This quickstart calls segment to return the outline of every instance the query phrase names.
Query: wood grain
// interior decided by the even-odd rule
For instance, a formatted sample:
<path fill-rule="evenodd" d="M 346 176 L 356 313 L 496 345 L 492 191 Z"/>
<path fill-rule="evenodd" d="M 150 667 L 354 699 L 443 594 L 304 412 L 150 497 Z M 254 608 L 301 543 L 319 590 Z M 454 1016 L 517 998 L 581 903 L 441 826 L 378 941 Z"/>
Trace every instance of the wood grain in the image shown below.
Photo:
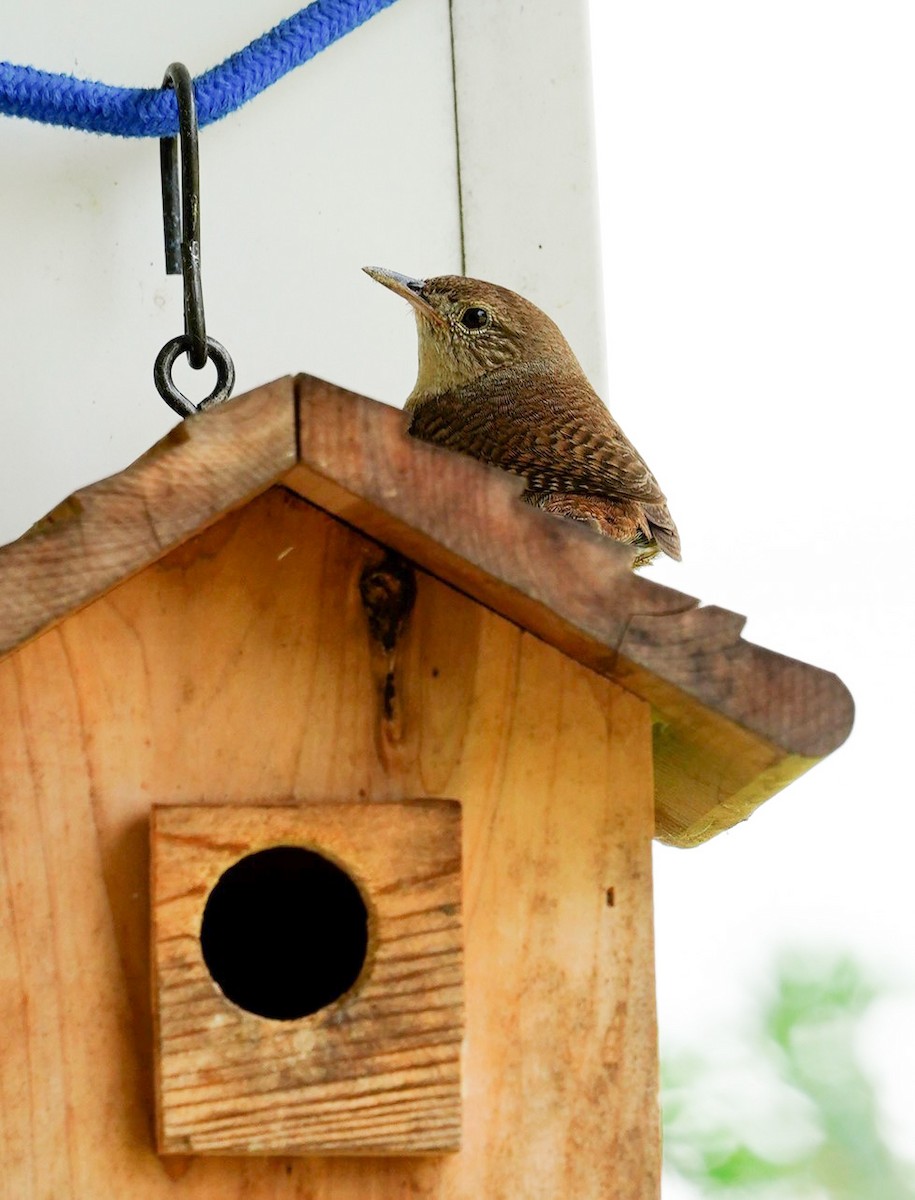
<path fill-rule="evenodd" d="M 116 475 L 74 493 L 17 541 L 0 549 L 0 655 L 121 582 L 214 521 L 268 487 L 296 460 L 292 381 L 287 377 L 220 406 L 218 420 L 205 419 L 203 413 L 180 424 L 134 463 Z"/>
<path fill-rule="evenodd" d="M 652 704 L 661 734 L 656 743 L 657 837 L 677 845 L 693 845 L 747 817 L 756 806 L 841 743 L 850 731 L 854 711 L 848 691 L 836 676 L 745 642 L 741 637 L 745 618 L 665 587 L 630 571 L 631 551 L 575 523 L 556 521 L 517 502 L 521 482 L 467 458 L 405 438 L 403 413 L 307 376 L 296 380 L 299 411 L 299 463 L 285 481 L 300 494 L 397 549 L 436 574 Z"/>
<path fill-rule="evenodd" d="M 578 661 L 651 703 L 656 723 L 655 764 L 657 837 L 674 845 L 692 846 L 746 818 L 754 808 L 842 743 L 852 726 L 853 704 L 846 688 L 834 675 L 743 641 L 744 618 L 667 588 L 629 570 L 630 551 L 574 523 L 548 517 L 517 501 L 521 484 L 511 476 L 405 436 L 401 412 L 306 376 L 278 381 L 187 422 L 133 467 L 72 497 L 63 514 L 0 552 L 0 654 L 109 588 L 280 477 L 300 495 L 386 544 Z"/>
<path fill-rule="evenodd" d="M 462 1032 L 461 846 L 459 805 L 445 799 L 394 803 L 313 803 L 298 806 L 206 805 L 161 806 L 154 810 L 152 849 L 153 980 L 158 1144 L 162 1152 L 269 1154 L 425 1154 L 459 1149 L 460 1139 L 460 1048 Z M 231 1003 L 213 981 L 202 954 L 200 932 L 206 900 L 222 874 L 242 858 L 273 846 L 302 846 L 330 858 L 356 880 L 370 913 L 369 958 L 357 983 L 342 999 L 305 1018 L 268 1020 Z"/>
<path fill-rule="evenodd" d="M 414 609 L 396 648 L 396 719 L 385 715 L 358 581 L 382 553 L 376 545 L 280 488 L 263 495 L 0 663 L 0 1162 L 0 1194 L 19 1200 L 94 1200 L 103 1195 L 135 1200 L 480 1200 L 584 1200 L 657 1195 L 658 1129 L 651 900 L 652 797 L 650 720 L 648 705 L 421 570 Z M 405 796 L 454 797 L 462 801 L 464 832 L 465 1039 L 462 1150 L 433 1158 L 159 1157 L 154 1151 L 147 836 L 151 804 L 399 800 Z"/>

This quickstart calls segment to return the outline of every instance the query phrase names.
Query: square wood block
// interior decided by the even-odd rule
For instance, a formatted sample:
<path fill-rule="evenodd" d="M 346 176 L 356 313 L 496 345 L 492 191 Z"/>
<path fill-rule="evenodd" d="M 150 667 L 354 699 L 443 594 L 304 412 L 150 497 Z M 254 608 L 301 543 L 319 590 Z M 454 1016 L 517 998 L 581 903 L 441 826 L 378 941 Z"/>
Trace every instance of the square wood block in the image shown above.
<path fill-rule="evenodd" d="M 460 1057 L 463 1022 L 460 805 L 449 800 L 409 800 L 401 802 L 308 803 L 285 806 L 182 805 L 154 807 L 151 832 L 152 938 L 157 1130 L 159 1152 L 189 1154 L 426 1155 L 460 1148 Z"/>

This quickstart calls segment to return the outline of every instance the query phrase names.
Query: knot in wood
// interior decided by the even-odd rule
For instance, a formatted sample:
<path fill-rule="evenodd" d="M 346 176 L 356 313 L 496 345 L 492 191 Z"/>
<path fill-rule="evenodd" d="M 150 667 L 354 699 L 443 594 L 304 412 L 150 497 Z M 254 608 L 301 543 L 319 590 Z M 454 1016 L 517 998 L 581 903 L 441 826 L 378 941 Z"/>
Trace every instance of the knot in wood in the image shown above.
<path fill-rule="evenodd" d="M 380 562 L 367 565 L 360 576 L 359 587 L 361 600 L 367 615 L 370 635 L 388 653 L 392 652 L 405 627 L 415 603 L 417 589 L 415 572 L 411 564 L 398 555 L 388 552 Z"/>

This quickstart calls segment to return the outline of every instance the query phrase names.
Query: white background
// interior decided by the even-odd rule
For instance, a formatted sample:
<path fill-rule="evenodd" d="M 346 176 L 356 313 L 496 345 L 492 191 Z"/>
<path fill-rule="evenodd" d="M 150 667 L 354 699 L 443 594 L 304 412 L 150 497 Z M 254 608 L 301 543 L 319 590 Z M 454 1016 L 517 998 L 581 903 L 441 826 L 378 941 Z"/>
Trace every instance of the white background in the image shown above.
<path fill-rule="evenodd" d="M 656 565 L 653 578 L 749 616 L 749 638 L 838 672 L 858 701 L 857 726 L 848 745 L 734 831 L 690 853 L 659 848 L 656 857 L 659 1001 L 664 1041 L 715 1040 L 765 990 L 775 950 L 786 943 L 853 950 L 897 990 L 871 1019 L 862 1051 L 880 1078 L 888 1128 L 898 1149 L 915 1146 L 915 958 L 911 859 L 914 829 L 911 772 L 913 645 L 910 480 L 913 474 L 912 335 L 915 325 L 915 10 L 900 0 L 641 1 L 591 2 L 610 405 L 665 487 L 683 537 L 685 563 Z M 412 385 L 413 349 L 409 317 L 357 270 L 366 261 L 418 273 L 458 269 L 460 251 L 447 0 L 404 0 L 202 136 L 204 282 L 210 331 L 236 354 L 240 390 L 302 368 L 396 403 Z M 0 122 L 1 264 L 0 541 L 14 537 L 73 488 L 123 467 L 175 422 L 148 383 L 155 351 L 180 328 L 180 285 L 162 274 L 157 148 L 150 142 L 120 141 L 9 120 Z M 293 11 L 289 0 L 262 0 L 244 7 L 166 0 L 155 6 L 109 1 L 71 7 L 48 0 L 0 11 L 3 57 L 114 83 L 157 85 L 169 60 L 182 56 L 196 74 Z M 561 32 L 576 5 L 558 0 L 499 6 L 549 24 L 561 70 L 543 72 L 558 106 L 587 84 L 573 81 Z M 579 310 L 600 311 L 585 269 L 579 297 L 555 289 L 554 313 L 599 379 L 599 342 Z M 532 287 L 549 296 L 560 252 L 549 270 L 532 270 Z M 475 261 L 474 271 L 510 285 L 516 280 Z M 485 19 L 486 5 L 458 0 L 458 10 Z M 511 215 L 475 213 L 483 230 Z M 498 128 L 499 104 L 488 95 L 484 105 Z M 551 233 L 566 233 L 561 205 Z"/>
<path fill-rule="evenodd" d="M 409 391 L 415 354 L 407 312 L 359 270 L 367 262 L 416 273 L 428 262 L 442 271 L 459 269 L 460 254 L 448 0 L 400 0 L 232 115 L 200 131 L 202 262 L 208 332 L 230 350 L 237 368 L 237 393 L 301 369 L 392 402 Z M 0 345 L 4 380 L 0 398 L 0 541 L 9 540 L 76 487 L 125 467 L 178 420 L 152 388 L 152 365 L 160 346 L 182 330 L 181 280 L 164 275 L 158 142 L 101 136 L 11 119 L 0 119 Z M 239 7 L 211 0 L 95 1 L 70 7 L 59 0 L 0 5 L 0 52 L 8 60 L 120 85 L 158 87 L 168 63 L 181 58 L 195 75 L 215 65 L 297 9 L 294 0 L 255 0 Z M 201 379 L 181 361 L 175 377 L 195 401 L 207 393 Z"/>
<path fill-rule="evenodd" d="M 889 1132 L 898 1151 L 915 1158 L 915 894 L 912 869 L 915 801 L 911 764 L 915 667 L 912 524 L 915 269 L 915 8 L 899 0 L 838 3 L 821 0 L 702 0 L 591 3 L 610 405 L 665 487 L 683 537 L 684 563 L 656 566 L 652 577 L 747 615 L 749 639 L 838 672 L 858 704 L 856 727 L 846 746 L 765 806 L 747 823 L 694 851 L 658 848 L 655 858 L 660 1019 L 663 1041 L 712 1044 L 765 991 L 774 951 L 783 946 L 850 949 L 898 992 L 872 1014 L 862 1052 L 880 1078 Z"/>

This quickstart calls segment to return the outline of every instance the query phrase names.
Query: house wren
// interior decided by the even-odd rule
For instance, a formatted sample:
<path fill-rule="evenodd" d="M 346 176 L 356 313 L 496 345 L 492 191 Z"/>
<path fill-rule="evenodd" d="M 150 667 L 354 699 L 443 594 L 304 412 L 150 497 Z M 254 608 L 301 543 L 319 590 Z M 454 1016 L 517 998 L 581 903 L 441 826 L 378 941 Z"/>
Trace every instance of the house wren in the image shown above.
<path fill-rule="evenodd" d="M 590 385 L 571 348 L 553 321 L 526 299 L 500 286 L 461 276 L 443 276 L 420 281 L 388 270 L 366 267 L 366 273 L 412 303 L 418 330 L 418 378 L 404 408 L 411 414 L 410 435 L 461 452 L 521 476 L 527 484 L 522 499 L 546 512 L 585 522 L 600 533 L 636 547 L 635 566 L 642 566 L 660 551 L 680 560 L 680 541 L 664 495 L 653 475 Z"/>

